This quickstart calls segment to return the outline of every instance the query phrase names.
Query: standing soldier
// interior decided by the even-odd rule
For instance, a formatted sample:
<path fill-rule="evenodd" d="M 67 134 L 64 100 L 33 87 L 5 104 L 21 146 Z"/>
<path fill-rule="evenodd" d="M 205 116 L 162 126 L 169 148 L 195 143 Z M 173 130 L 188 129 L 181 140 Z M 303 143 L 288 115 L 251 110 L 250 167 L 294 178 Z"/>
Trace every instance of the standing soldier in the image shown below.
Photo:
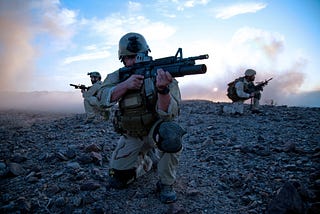
<path fill-rule="evenodd" d="M 110 161 L 109 182 L 109 187 L 117 189 L 125 188 L 141 174 L 141 162 L 148 163 L 142 169 L 146 171 L 150 170 L 152 164 L 150 164 L 151 156 L 155 158 L 157 165 L 159 180 L 156 186 L 160 193 L 160 201 L 164 203 L 170 203 L 176 201 L 177 197 L 173 188 L 176 178 L 176 172 L 182 147 L 182 136 L 186 133 L 178 124 L 171 121 L 179 114 L 179 104 L 181 100 L 180 92 L 177 81 L 173 78 L 170 73 L 162 69 L 158 69 L 156 78 L 152 81 L 148 78 L 145 79 L 143 75 L 133 74 L 127 79 L 121 82 L 119 78 L 119 70 L 108 75 L 103 84 L 101 99 L 104 106 L 110 107 L 119 102 L 118 108 L 115 112 L 113 123 L 116 129 L 121 135 Z M 132 66 L 136 63 L 151 58 L 147 55 L 150 50 L 145 39 L 141 34 L 135 33 L 128 33 L 120 39 L 118 52 L 119 60 L 127 67 Z M 150 93 L 146 97 L 146 91 Z"/>
<path fill-rule="evenodd" d="M 91 72 L 87 74 L 89 75 L 91 80 L 92 86 L 87 89 L 81 89 L 82 95 L 84 99 L 84 106 L 86 114 L 86 118 L 85 123 L 90 123 L 92 122 L 100 116 L 100 111 L 99 106 L 100 104 L 97 98 L 97 94 L 99 89 L 100 89 L 102 83 L 101 80 L 101 76 L 99 72 L 95 71 Z"/>

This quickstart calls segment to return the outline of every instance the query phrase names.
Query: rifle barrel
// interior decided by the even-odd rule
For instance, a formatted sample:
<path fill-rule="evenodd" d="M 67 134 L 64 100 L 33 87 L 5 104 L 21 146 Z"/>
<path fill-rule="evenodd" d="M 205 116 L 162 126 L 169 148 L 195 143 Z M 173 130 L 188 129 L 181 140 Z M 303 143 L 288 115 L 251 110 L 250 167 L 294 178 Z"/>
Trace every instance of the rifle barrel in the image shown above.
<path fill-rule="evenodd" d="M 207 69 L 206 65 L 204 64 L 199 64 L 201 65 L 185 66 L 181 66 L 180 69 L 175 70 L 174 68 L 171 72 L 169 68 L 168 71 L 174 77 L 182 77 L 186 75 L 189 75 L 202 74 L 206 73 Z"/>

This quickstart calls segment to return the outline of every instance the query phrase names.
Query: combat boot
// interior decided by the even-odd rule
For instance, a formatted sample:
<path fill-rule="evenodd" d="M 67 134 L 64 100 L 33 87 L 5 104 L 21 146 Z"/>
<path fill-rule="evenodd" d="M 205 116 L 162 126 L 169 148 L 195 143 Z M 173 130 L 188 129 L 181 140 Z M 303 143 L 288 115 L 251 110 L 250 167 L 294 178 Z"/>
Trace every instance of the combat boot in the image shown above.
<path fill-rule="evenodd" d="M 84 122 L 85 126 L 87 124 L 89 124 L 93 123 L 94 119 L 95 118 L 86 118 L 86 120 Z"/>
<path fill-rule="evenodd" d="M 176 192 L 174 190 L 172 185 L 165 185 L 160 182 L 162 181 L 158 181 L 157 184 L 157 189 L 160 193 L 160 200 L 161 202 L 166 204 L 175 202 L 177 199 Z"/>
<path fill-rule="evenodd" d="M 257 109 L 253 109 L 251 110 L 252 114 L 259 114 L 263 113 L 261 110 Z"/>
<path fill-rule="evenodd" d="M 116 189 L 121 190 L 127 188 L 127 183 L 124 182 L 118 179 L 113 177 L 109 177 L 107 187 L 107 189 Z"/>
<path fill-rule="evenodd" d="M 119 189 L 123 189 L 127 188 L 128 184 L 132 183 L 136 178 L 136 172 L 135 168 L 126 170 L 117 170 L 112 168 L 110 169 L 109 170 L 109 177 L 108 181 L 107 188 Z"/>

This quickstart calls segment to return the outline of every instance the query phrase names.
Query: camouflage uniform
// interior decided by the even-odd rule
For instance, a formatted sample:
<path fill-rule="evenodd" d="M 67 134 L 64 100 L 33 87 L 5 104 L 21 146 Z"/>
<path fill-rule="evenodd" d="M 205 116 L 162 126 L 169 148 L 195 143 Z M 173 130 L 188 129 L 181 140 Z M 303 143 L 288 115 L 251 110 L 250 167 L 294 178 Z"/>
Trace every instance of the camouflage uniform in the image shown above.
<path fill-rule="evenodd" d="M 255 92 L 255 94 L 253 98 L 253 104 L 252 109 L 258 109 L 259 107 L 259 101 L 261 97 L 261 93 L 258 91 L 253 91 L 254 85 L 252 82 L 249 82 L 245 79 L 247 78 L 242 78 L 242 82 L 241 80 L 239 81 L 235 84 L 236 91 L 237 97 L 238 95 L 238 100 L 233 102 L 233 106 L 236 112 L 243 114 L 244 108 L 243 104 L 245 100 L 251 99 L 250 98 L 250 93 Z"/>
<path fill-rule="evenodd" d="M 170 92 L 170 104 L 167 113 L 158 109 L 156 100 L 148 106 L 149 112 L 153 115 L 151 120 L 148 116 L 146 109 L 140 108 L 142 100 L 146 100 L 143 96 L 144 87 L 137 93 L 135 93 L 131 96 L 123 96 L 119 101 L 111 103 L 110 101 L 111 95 L 115 87 L 119 82 L 119 72 L 115 71 L 107 76 L 102 87 L 101 102 L 104 106 L 109 107 L 113 106 L 119 102 L 119 106 L 120 112 L 124 108 L 128 108 L 132 109 L 136 112 L 128 117 L 125 117 L 125 112 L 123 118 L 126 122 L 119 122 L 116 117 L 113 120 L 117 129 L 121 129 L 122 135 L 119 140 L 117 146 L 112 155 L 109 168 L 122 171 L 135 169 L 135 177 L 141 176 L 151 169 L 152 161 L 157 161 L 157 168 L 161 183 L 167 185 L 171 185 L 175 182 L 176 176 L 176 168 L 178 164 L 181 151 L 174 153 L 166 153 L 156 149 L 157 147 L 152 137 L 152 133 L 155 126 L 160 121 L 171 121 L 179 114 L 179 105 L 181 98 L 178 82 L 174 79 L 172 83 L 169 86 Z M 143 125 L 141 121 L 145 122 Z"/>
<path fill-rule="evenodd" d="M 101 86 L 102 82 L 103 81 L 98 81 L 92 85 L 87 91 L 83 91 L 82 95 L 84 99 L 84 106 L 86 114 L 87 120 L 91 120 L 95 119 L 96 116 L 101 114 L 100 113 L 99 106 L 100 104 L 97 98 L 97 94 Z"/>

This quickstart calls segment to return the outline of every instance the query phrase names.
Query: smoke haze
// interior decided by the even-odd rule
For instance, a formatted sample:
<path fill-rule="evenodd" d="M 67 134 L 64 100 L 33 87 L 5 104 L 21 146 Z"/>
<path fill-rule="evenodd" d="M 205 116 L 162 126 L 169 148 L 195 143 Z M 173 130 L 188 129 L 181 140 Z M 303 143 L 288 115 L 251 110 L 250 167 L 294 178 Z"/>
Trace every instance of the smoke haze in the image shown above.
<path fill-rule="evenodd" d="M 15 91 L 28 91 L 30 84 L 38 84 L 39 78 L 35 78 L 38 72 L 36 64 L 42 53 L 42 47 L 35 41 L 38 34 L 45 34 L 52 45 L 57 49 L 67 46 L 75 33 L 76 13 L 67 9 L 61 8 L 59 1 L 26 1 L 16 0 L 0 1 L 0 82 L 0 95 L 1 101 L 0 108 L 19 108 L 56 111 L 68 111 L 83 112 L 81 92 L 37 92 L 27 93 Z M 220 57 L 213 56 L 205 63 L 208 67 L 208 72 L 195 78 L 190 82 L 184 83 L 183 78 L 179 80 L 183 99 L 205 99 L 217 102 L 230 102 L 226 96 L 227 84 L 242 75 L 247 68 L 251 68 L 257 71 L 256 81 L 262 81 L 273 77 L 273 79 L 263 90 L 261 103 L 275 103 L 283 105 L 310 106 L 320 106 L 318 87 L 315 91 L 305 92 L 302 87 L 306 78 L 304 71 L 309 62 L 306 58 L 289 54 L 283 36 L 276 33 L 272 33 L 259 29 L 244 27 L 236 31 L 228 44 L 221 47 L 213 47 Z M 35 15 L 31 12 L 36 10 L 40 12 Z M 205 46 L 209 45 L 204 41 Z"/>
<path fill-rule="evenodd" d="M 26 86 L 26 84 L 30 81 L 30 77 L 34 68 L 34 57 L 36 56 L 36 52 L 31 45 L 32 35 L 31 29 L 28 28 L 30 19 L 28 15 L 28 5 L 27 1 L 14 1 L 14 3 L 7 3 L 10 1 L 0 1 L 0 27 L 1 31 L 0 36 L 0 73 L 1 77 L 0 82 L 0 90 L 15 90 L 18 85 Z"/>
<path fill-rule="evenodd" d="M 229 46 L 225 50 L 222 62 L 216 62 L 216 64 L 224 65 L 221 67 L 213 65 L 208 67 L 207 75 L 211 76 L 218 76 L 215 78 L 207 78 L 211 80 L 208 84 L 206 79 L 199 79 L 181 87 L 184 99 L 206 99 L 218 102 L 230 102 L 226 95 L 227 84 L 237 78 L 243 76 L 246 69 L 251 68 L 257 71 L 255 82 L 257 83 L 268 79 L 273 78 L 263 90 L 261 104 L 270 103 L 275 103 L 283 105 L 310 106 L 320 106 L 320 101 L 311 101 L 309 94 L 318 98 L 319 90 L 308 92 L 304 91 L 302 87 L 305 80 L 305 73 L 303 73 L 309 63 L 306 58 L 299 56 L 288 57 L 285 53 L 286 47 L 283 37 L 279 34 L 267 32 L 261 30 L 249 28 L 241 28 L 234 36 Z M 305 95 L 309 99 L 302 99 Z"/>
<path fill-rule="evenodd" d="M 65 9 L 59 9 L 59 1 L 27 1 L 15 0 L 5 1 L 0 1 L 0 27 L 1 31 L 0 36 L 0 91 L 24 90 L 28 89 L 32 81 L 34 81 L 34 76 L 37 71 L 35 64 L 42 50 L 35 43 L 35 36 L 41 34 L 46 34 L 57 49 L 68 41 L 72 36 L 73 32 L 72 28 L 68 26 L 74 22 L 74 13 Z M 40 11 L 35 15 L 31 15 L 34 10 Z"/>
<path fill-rule="evenodd" d="M 13 109 L 13 110 L 36 111 L 45 112 L 68 113 L 84 113 L 84 109 L 83 102 L 81 94 L 79 90 L 73 92 L 48 92 L 44 91 L 40 92 L 0 92 L 0 100 L 3 100 L 0 104 L 0 109 L 3 110 Z"/>

